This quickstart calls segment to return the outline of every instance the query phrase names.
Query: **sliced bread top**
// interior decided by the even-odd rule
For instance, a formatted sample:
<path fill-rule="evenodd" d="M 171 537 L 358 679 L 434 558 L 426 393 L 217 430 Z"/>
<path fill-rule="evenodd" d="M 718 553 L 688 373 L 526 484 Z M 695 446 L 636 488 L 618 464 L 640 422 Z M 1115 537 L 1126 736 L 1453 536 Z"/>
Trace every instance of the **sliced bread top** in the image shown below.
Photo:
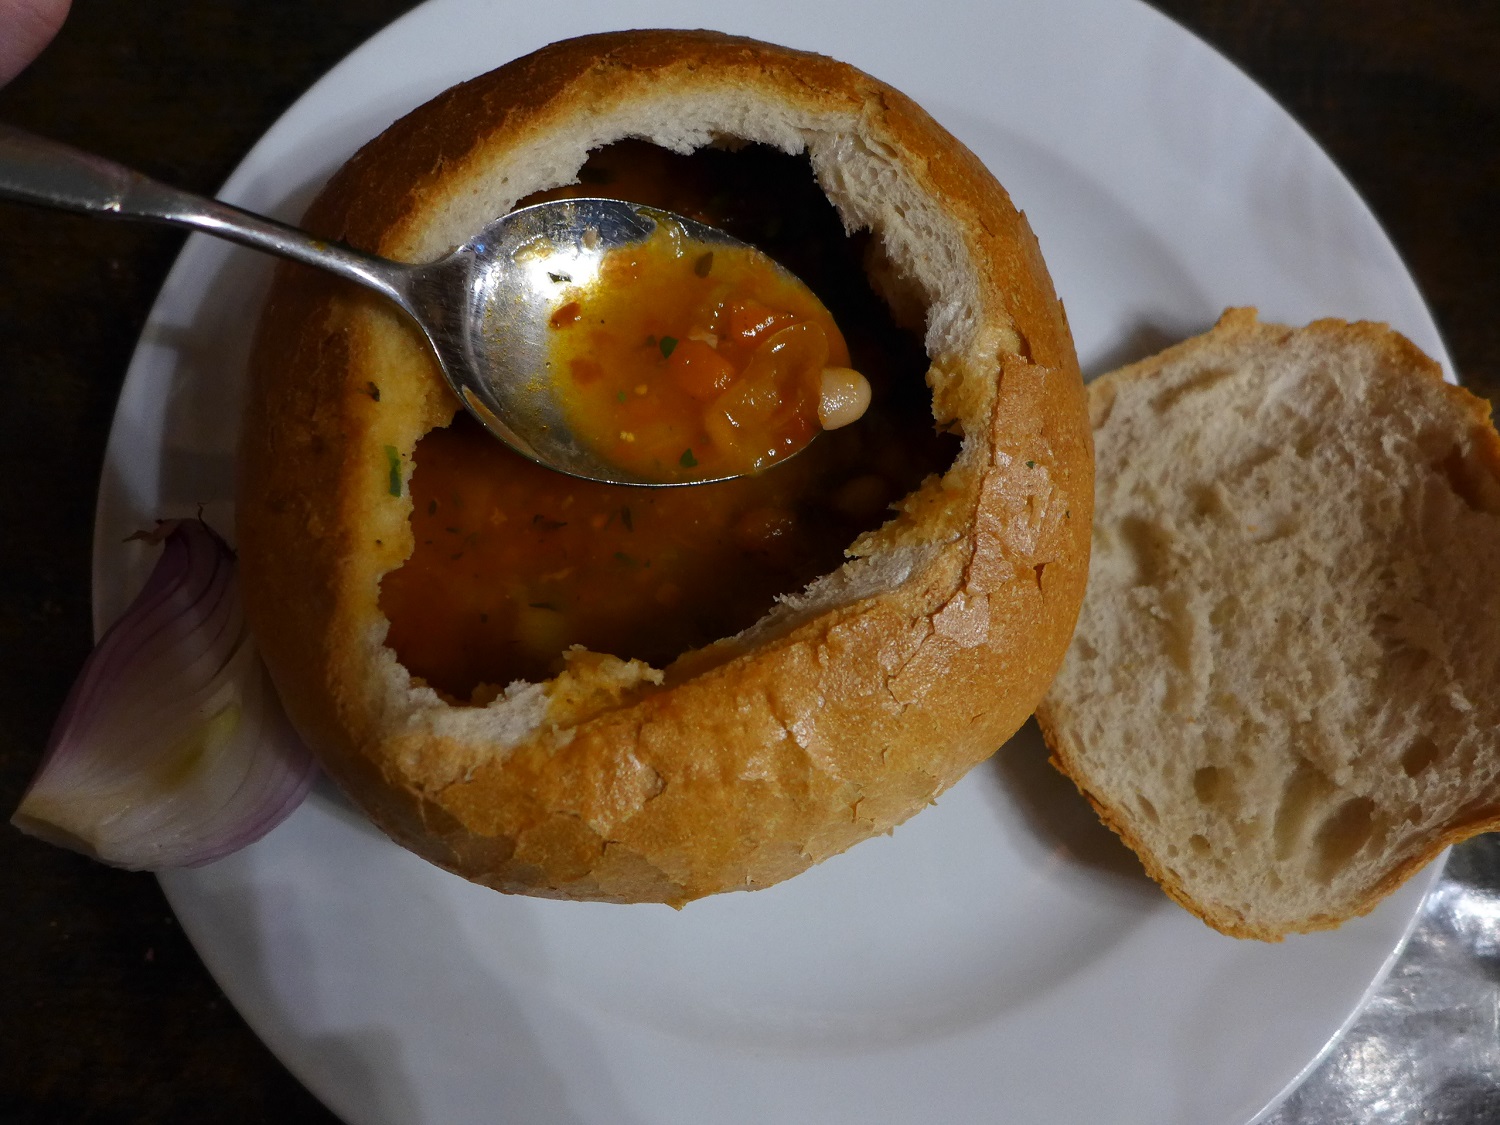
<path fill-rule="evenodd" d="M 1483 401 L 1443 381 L 1438 366 L 1404 338 L 1381 325 L 1324 320 L 1299 330 L 1259 322 L 1253 309 L 1229 310 L 1211 332 L 1097 380 L 1089 389 L 1098 468 L 1093 553 L 1085 605 L 1066 662 L 1038 715 L 1058 766 L 1069 775 L 1174 899 L 1225 933 L 1274 940 L 1289 932 L 1328 928 L 1369 909 L 1447 845 L 1500 824 L 1500 444 Z"/>

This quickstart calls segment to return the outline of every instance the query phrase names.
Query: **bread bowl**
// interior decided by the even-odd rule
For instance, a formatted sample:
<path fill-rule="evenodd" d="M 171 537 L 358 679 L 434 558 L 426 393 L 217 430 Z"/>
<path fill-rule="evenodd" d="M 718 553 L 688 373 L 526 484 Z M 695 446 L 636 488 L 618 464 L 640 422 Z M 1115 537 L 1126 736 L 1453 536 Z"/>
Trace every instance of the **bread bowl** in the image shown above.
<path fill-rule="evenodd" d="M 1088 551 L 1093 467 L 1085 399 L 1066 320 L 1028 226 L 984 166 L 905 96 L 849 66 L 822 57 L 710 32 L 638 31 L 591 36 L 555 44 L 448 91 L 391 126 L 335 175 L 303 220 L 314 232 L 402 260 L 433 259 L 524 198 L 574 182 L 591 153 L 631 137 L 671 151 L 756 149 L 800 155 L 846 231 L 869 230 L 864 259 L 884 301 L 922 326 L 931 427 L 956 435 L 951 464 L 935 466 L 804 589 L 791 588 L 735 633 L 653 662 L 574 646 L 562 652 L 551 675 L 445 684 L 411 672 L 391 634 L 424 632 L 421 610 L 393 624 L 384 607 L 419 543 L 411 492 L 429 434 L 450 433 L 457 407 L 415 331 L 376 299 L 296 266 L 280 270 L 262 317 L 243 432 L 237 530 L 248 618 L 293 721 L 341 788 L 393 839 L 442 867 L 502 891 L 605 901 L 682 903 L 712 893 L 769 886 L 908 818 L 997 748 L 1031 712 L 1061 662 L 1082 598 Z"/>

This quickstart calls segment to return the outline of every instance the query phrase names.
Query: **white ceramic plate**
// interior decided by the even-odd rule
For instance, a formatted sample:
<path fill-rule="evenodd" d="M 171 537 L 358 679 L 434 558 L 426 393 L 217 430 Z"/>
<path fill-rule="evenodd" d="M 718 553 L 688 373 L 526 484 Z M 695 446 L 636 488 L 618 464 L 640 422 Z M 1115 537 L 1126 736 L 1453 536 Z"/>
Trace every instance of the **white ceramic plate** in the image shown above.
<path fill-rule="evenodd" d="M 536 1121 L 558 1125 L 983 1122 L 1243 1125 L 1300 1074 L 1347 1019 L 1398 948 L 1423 890 L 1417 883 L 1343 930 L 1268 946 L 1223 938 L 1166 902 L 1046 764 L 1034 733 L 1026 733 L 911 823 L 778 888 L 670 909 L 507 899 L 448 876 L 389 844 L 325 789 L 260 844 L 206 869 L 165 875 L 162 883 L 205 962 L 252 1026 L 309 1087 L 353 1125 Z M 1313 142 L 1255 86 L 1197 40 L 1134 0 L 761 0 L 733 5 L 637 0 L 628 19 L 637 26 L 715 26 L 840 56 L 908 91 L 980 154 L 1030 215 L 1071 315 L 1085 369 L 1094 373 L 1210 324 L 1224 305 L 1256 302 L 1267 317 L 1298 323 L 1323 315 L 1385 319 L 1441 357 L 1436 330 L 1403 266 L 1368 211 Z M 125 384 L 107 458 L 97 526 L 96 607 L 101 623 L 118 614 L 150 560 L 122 537 L 155 517 L 203 510 L 223 530 L 232 509 L 232 453 L 247 336 L 270 268 L 260 257 L 197 237 L 188 243 L 153 312 Z M 359 49 L 305 95 L 250 153 L 222 194 L 247 206 L 293 219 L 331 170 L 396 116 L 448 85 L 560 37 L 619 25 L 605 0 L 557 5 L 431 0 Z"/>

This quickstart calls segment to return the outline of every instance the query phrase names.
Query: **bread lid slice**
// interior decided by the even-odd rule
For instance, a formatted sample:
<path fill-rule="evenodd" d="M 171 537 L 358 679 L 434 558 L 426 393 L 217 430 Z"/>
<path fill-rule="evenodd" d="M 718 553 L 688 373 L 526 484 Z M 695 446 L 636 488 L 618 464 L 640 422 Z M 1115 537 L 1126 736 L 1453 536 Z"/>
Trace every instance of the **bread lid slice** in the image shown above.
<path fill-rule="evenodd" d="M 1448 845 L 1500 824 L 1500 448 L 1485 402 L 1443 381 L 1438 366 L 1403 337 L 1381 325 L 1324 320 L 1298 330 L 1259 322 L 1253 309 L 1227 311 L 1213 331 L 1102 378 L 1089 387 L 1097 473 L 1093 553 L 1084 608 L 1064 666 L 1037 715 L 1055 759 L 1175 900 L 1226 934 L 1276 940 L 1286 933 L 1330 928 L 1371 908 Z"/>

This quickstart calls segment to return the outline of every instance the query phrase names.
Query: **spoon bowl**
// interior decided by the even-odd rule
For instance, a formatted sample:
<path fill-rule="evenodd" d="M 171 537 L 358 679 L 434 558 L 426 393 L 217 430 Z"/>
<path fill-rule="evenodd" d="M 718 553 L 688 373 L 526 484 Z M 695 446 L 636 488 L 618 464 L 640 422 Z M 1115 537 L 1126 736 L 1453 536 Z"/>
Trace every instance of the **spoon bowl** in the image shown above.
<path fill-rule="evenodd" d="M 570 198 L 524 207 L 501 217 L 447 257 L 429 265 L 406 267 L 399 292 L 390 294 L 423 329 L 454 392 L 490 432 L 525 457 L 569 475 L 610 483 L 656 486 L 708 483 L 734 474 L 689 479 L 659 479 L 609 461 L 575 433 L 550 372 L 553 331 L 549 317 L 567 292 L 587 287 L 610 252 L 647 242 L 664 223 L 689 242 L 702 247 L 746 245 L 718 229 L 658 208 L 606 198 Z M 791 276 L 768 257 L 765 266 Z"/>
<path fill-rule="evenodd" d="M 733 472 L 684 479 L 680 473 L 658 476 L 613 462 L 579 438 L 571 426 L 549 362 L 549 320 L 565 288 L 588 284 L 610 252 L 648 241 L 663 223 L 692 244 L 732 247 L 758 257 L 767 269 L 801 287 L 800 283 L 773 260 L 718 229 L 657 208 L 606 198 L 568 198 L 521 208 L 500 217 L 446 257 L 428 264 L 407 264 L 367 254 L 230 205 L 170 187 L 109 161 L 0 123 L 0 199 L 111 217 L 152 221 L 185 227 L 332 272 L 376 291 L 395 303 L 422 329 L 452 390 L 490 433 L 527 458 L 558 472 L 606 483 L 665 487 L 706 483 L 746 474 Z"/>

